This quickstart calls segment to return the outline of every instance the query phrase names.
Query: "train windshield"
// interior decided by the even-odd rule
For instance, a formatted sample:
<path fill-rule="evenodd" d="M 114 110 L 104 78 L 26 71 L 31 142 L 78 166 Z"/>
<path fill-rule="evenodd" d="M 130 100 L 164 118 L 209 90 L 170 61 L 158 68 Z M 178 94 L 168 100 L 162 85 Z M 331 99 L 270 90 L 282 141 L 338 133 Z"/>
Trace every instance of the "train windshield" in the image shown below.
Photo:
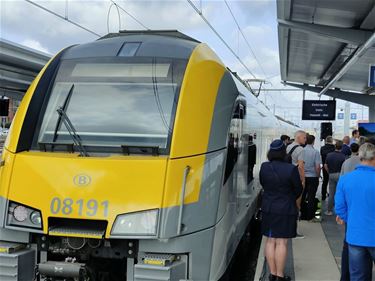
<path fill-rule="evenodd" d="M 117 58 L 70 60 L 62 61 L 53 85 L 41 124 L 38 140 L 38 144 L 52 144 L 60 145 L 72 143 L 72 136 L 57 110 L 63 109 L 70 122 L 84 147 L 89 151 L 100 151 L 120 152 L 129 147 L 157 148 L 159 153 L 166 154 L 169 150 L 170 141 L 173 130 L 175 112 L 182 81 L 187 62 L 183 60 L 162 58 Z"/>

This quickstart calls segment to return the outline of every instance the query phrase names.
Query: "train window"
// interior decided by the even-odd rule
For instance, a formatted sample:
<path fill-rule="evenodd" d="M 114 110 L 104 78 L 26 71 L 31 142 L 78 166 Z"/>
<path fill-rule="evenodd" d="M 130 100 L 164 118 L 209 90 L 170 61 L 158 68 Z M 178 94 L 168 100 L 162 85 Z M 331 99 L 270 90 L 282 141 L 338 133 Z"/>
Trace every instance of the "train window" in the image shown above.
<path fill-rule="evenodd" d="M 228 180 L 237 162 L 239 154 L 241 153 L 243 144 L 242 132 L 243 120 L 245 113 L 245 106 L 239 102 L 235 107 L 232 118 L 230 126 L 230 130 L 228 138 L 226 166 L 225 170 L 224 183 Z"/>
<path fill-rule="evenodd" d="M 120 50 L 118 54 L 118 56 L 129 57 L 134 56 L 138 50 L 141 44 L 140 42 L 126 42 L 128 43 L 124 43 L 124 44 Z"/>
<path fill-rule="evenodd" d="M 244 119 L 246 112 L 246 108 L 244 104 L 240 103 L 239 102 L 236 106 L 233 116 L 234 119 Z"/>
<path fill-rule="evenodd" d="M 156 147 L 160 149 L 159 153 L 164 154 L 168 153 L 170 141 L 173 129 L 174 117 L 183 76 L 186 65 L 186 60 L 143 58 L 123 58 L 122 61 L 111 61 L 107 59 L 103 61 L 96 59 L 74 61 L 70 60 L 62 62 L 53 86 L 41 123 L 38 138 L 34 143 L 34 147 L 39 147 L 38 143 L 72 143 L 72 139 L 64 125 L 59 121 L 60 117 L 56 110 L 66 104 L 66 113 L 88 151 L 100 152 L 113 148 L 112 152 L 122 153 L 122 146 Z"/>
<path fill-rule="evenodd" d="M 170 63 L 160 63 L 152 65 L 148 63 L 119 63 L 115 64 L 107 63 L 77 63 L 74 68 L 71 74 L 72 77 L 113 77 L 111 78 L 120 77 L 145 77 L 149 78 L 153 77 L 158 78 L 164 78 L 168 77 L 170 67 Z"/>

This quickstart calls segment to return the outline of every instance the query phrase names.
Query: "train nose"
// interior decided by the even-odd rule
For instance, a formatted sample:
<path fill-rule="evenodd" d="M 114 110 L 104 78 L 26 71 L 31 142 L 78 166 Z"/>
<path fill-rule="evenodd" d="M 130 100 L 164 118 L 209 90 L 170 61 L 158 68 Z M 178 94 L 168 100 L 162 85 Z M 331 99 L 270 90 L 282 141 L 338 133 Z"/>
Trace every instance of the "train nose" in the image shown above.
<path fill-rule="evenodd" d="M 48 231 L 49 218 L 80 219 L 107 221 L 106 236 L 109 236 L 116 219 L 118 224 L 123 227 L 121 217 L 128 214 L 142 212 L 148 210 L 159 210 L 162 204 L 167 163 L 167 158 L 155 157 L 119 157 L 97 158 L 93 157 L 83 158 L 74 156 L 51 157 L 44 153 L 34 152 L 27 152 L 18 154 L 15 162 L 9 192 L 9 199 L 14 202 L 20 202 L 24 205 L 41 211 L 44 231 Z"/>

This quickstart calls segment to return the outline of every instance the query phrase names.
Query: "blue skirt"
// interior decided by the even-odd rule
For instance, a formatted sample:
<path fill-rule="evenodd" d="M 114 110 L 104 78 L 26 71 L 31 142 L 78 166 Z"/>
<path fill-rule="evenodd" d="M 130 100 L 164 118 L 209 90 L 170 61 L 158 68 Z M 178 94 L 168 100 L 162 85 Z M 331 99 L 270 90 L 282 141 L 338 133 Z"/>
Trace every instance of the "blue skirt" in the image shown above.
<path fill-rule="evenodd" d="M 272 238 L 295 238 L 297 229 L 297 219 L 298 219 L 297 215 L 283 215 L 266 213 L 262 213 L 262 234 L 267 237 Z"/>

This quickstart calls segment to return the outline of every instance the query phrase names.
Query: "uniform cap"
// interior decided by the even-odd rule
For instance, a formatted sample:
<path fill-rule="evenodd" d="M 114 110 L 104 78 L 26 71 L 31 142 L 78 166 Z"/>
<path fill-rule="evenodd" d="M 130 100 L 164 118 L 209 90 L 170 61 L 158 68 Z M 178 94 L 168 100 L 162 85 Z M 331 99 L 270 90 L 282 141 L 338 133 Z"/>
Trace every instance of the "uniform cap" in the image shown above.
<path fill-rule="evenodd" d="M 282 140 L 278 139 L 279 140 L 274 140 L 270 145 L 270 150 L 279 151 L 280 151 L 285 148 L 284 142 Z"/>

